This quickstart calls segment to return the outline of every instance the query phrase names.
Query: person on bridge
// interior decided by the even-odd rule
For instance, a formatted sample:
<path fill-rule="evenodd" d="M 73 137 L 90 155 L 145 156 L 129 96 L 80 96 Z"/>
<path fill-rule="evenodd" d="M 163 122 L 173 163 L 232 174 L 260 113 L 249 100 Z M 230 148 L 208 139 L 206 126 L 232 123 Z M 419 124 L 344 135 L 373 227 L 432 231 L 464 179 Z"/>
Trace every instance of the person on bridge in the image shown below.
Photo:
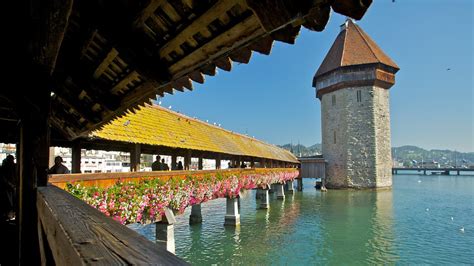
<path fill-rule="evenodd" d="M 183 164 L 181 161 L 179 161 L 177 166 L 177 170 L 183 170 L 184 169 Z"/>
<path fill-rule="evenodd" d="M 68 168 L 62 164 L 63 162 L 63 160 L 61 156 L 56 156 L 55 159 L 55 164 L 48 170 L 48 174 L 69 174 L 70 172 Z"/>
<path fill-rule="evenodd" d="M 241 161 L 243 162 L 241 163 L 240 168 L 246 168 L 246 166 L 245 162 Z"/>
<path fill-rule="evenodd" d="M 14 210 L 16 209 L 16 196 L 17 174 L 16 165 L 14 161 L 14 157 L 12 155 L 8 155 L 3 161 L 0 170 L 0 213 L 2 221 L 9 219 L 15 218 Z"/>
<path fill-rule="evenodd" d="M 151 169 L 152 167 L 152 171 L 158 171 L 162 170 L 162 165 L 160 161 L 160 156 L 158 155 L 157 154 L 156 159 L 152 164 Z"/>
<path fill-rule="evenodd" d="M 169 171 L 169 167 L 167 163 L 165 163 L 165 159 L 162 159 L 161 162 L 161 170 L 168 171 Z"/>

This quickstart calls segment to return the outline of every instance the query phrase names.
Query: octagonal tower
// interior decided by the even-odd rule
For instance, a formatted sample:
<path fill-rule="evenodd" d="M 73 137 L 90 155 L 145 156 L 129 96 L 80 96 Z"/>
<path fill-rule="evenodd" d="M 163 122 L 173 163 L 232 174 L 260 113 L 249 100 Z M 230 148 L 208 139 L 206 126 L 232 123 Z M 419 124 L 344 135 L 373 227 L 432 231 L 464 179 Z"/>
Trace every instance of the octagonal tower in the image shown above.
<path fill-rule="evenodd" d="M 322 148 L 323 156 L 327 160 L 326 177 L 325 183 L 328 188 L 369 188 L 390 187 L 392 183 L 392 176 L 391 169 L 392 165 L 390 131 L 389 90 L 395 83 L 395 74 L 399 69 L 395 62 L 387 56 L 367 34 L 357 25 L 348 19 L 341 27 L 341 31 L 329 51 L 315 75 L 313 81 L 313 86 L 316 90 L 316 96 L 321 100 L 322 132 Z"/>

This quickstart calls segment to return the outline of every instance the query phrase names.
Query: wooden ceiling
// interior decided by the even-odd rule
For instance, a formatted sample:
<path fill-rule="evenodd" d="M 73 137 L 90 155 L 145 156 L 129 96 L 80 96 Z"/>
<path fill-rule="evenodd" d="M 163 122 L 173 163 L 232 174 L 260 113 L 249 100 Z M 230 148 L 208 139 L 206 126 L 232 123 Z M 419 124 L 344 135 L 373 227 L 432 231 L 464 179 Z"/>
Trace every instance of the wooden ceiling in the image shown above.
<path fill-rule="evenodd" d="M 51 111 L 51 124 L 70 140 L 85 135 L 129 109 L 133 110 L 159 95 L 172 94 L 177 91 L 193 90 L 193 82 L 203 83 L 206 75 L 214 76 L 217 68 L 227 71 L 231 71 L 233 62 L 248 63 L 253 52 L 269 54 L 275 40 L 293 44 L 302 26 L 315 31 L 323 31 L 332 10 L 356 19 L 361 19 L 372 0 L 168 0 L 138 0 L 68 1 L 50 0 L 56 10 L 61 11 L 62 16 L 49 16 L 49 31 L 61 36 L 62 41 L 48 42 L 49 49 L 59 51 L 42 59 L 42 64 L 50 66 L 53 79 Z"/>

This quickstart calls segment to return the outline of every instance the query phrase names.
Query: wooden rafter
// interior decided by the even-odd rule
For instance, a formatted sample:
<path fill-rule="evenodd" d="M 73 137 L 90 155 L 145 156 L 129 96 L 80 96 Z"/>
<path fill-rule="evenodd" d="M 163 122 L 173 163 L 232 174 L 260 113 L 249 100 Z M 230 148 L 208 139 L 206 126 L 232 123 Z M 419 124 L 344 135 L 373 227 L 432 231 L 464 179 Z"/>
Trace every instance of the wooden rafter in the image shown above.
<path fill-rule="evenodd" d="M 234 0 L 221 0 L 216 2 L 210 9 L 198 18 L 194 20 L 192 24 L 187 27 L 176 36 L 168 42 L 161 48 L 159 53 L 161 58 L 167 58 L 171 51 L 176 51 L 183 52 L 179 47 L 182 43 L 191 40 L 193 35 L 201 31 L 207 27 L 210 23 L 237 4 L 242 3 L 242 1 Z"/>
<path fill-rule="evenodd" d="M 169 71 L 173 76 L 180 75 L 179 73 L 187 72 L 197 65 L 201 65 L 210 59 L 212 60 L 229 51 L 238 47 L 254 38 L 264 34 L 255 16 L 251 16 L 227 31 L 222 33 L 213 39 L 169 67 Z"/>
<path fill-rule="evenodd" d="M 118 55 L 118 51 L 114 48 L 112 48 L 107 54 L 103 61 L 101 62 L 94 72 L 93 77 L 94 79 L 98 79 L 104 72 L 110 64 Z"/>

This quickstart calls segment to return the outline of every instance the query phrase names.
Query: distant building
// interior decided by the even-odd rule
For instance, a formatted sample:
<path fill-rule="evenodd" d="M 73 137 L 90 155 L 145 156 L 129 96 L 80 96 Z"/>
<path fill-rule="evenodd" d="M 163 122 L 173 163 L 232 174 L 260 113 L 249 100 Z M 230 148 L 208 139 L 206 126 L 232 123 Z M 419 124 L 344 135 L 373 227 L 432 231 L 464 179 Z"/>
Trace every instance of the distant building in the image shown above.
<path fill-rule="evenodd" d="M 389 89 L 395 82 L 395 73 L 400 69 L 375 43 L 362 29 L 348 19 L 341 27 L 341 31 L 329 51 L 314 77 L 313 85 L 316 89 L 316 96 L 321 100 L 322 132 L 322 151 L 324 158 L 327 162 L 326 171 L 326 187 L 331 188 L 363 188 L 390 187 L 392 183 L 391 169 L 392 165 L 390 133 Z"/>

